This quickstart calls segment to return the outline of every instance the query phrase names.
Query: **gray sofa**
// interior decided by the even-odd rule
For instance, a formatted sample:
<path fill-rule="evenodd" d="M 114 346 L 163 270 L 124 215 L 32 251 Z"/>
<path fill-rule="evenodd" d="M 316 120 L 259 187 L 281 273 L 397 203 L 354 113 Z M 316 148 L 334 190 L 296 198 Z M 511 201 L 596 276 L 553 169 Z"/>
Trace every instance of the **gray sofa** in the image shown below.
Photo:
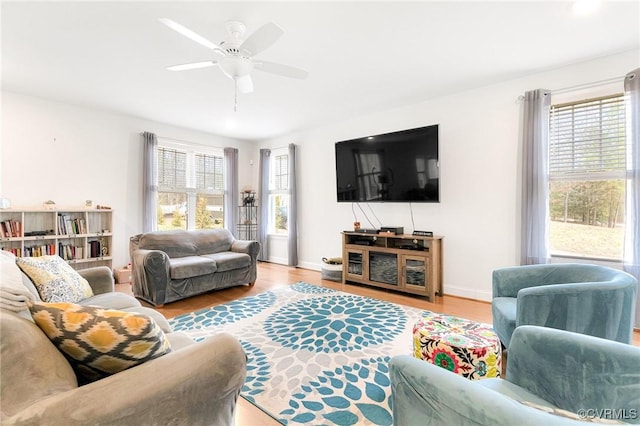
<path fill-rule="evenodd" d="M 238 240 L 226 229 L 188 231 L 184 230 L 151 232 L 133 236 L 130 240 L 130 251 L 132 266 L 132 288 L 135 296 L 157 306 L 214 290 L 245 284 L 254 285 L 257 274 L 257 258 L 261 245 L 256 241 Z"/>
<path fill-rule="evenodd" d="M 165 333 L 172 347 L 172 352 L 147 362 L 86 385 L 79 386 L 76 376 L 67 360 L 33 321 L 26 310 L 19 311 L 13 304 L 10 309 L 0 308 L 0 397 L 1 402 L 0 423 L 4 425 L 190 425 L 233 425 L 237 398 L 246 378 L 246 357 L 238 340 L 227 334 L 220 333 L 197 343 L 184 334 L 173 332 L 167 320 L 154 310 L 141 306 L 139 301 L 127 294 L 115 292 L 112 272 L 107 266 L 79 271 L 91 285 L 94 296 L 81 301 L 81 305 L 91 305 L 141 313 L 153 317 Z M 2 281 L 15 265 L 2 259 L 0 279 L 0 290 L 9 291 Z M 23 273 L 22 285 L 33 295 L 32 299 L 40 300 L 37 290 Z"/>

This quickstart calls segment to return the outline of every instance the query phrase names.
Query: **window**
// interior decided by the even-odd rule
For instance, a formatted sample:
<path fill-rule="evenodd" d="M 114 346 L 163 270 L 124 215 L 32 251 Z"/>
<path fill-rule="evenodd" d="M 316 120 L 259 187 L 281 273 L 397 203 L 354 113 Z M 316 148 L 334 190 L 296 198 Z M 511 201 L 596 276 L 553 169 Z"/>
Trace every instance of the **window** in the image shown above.
<path fill-rule="evenodd" d="M 271 175 L 269 187 L 269 234 L 288 235 L 289 194 L 289 176 L 288 163 L 289 159 L 288 154 L 279 154 L 275 151 L 271 157 L 272 161 L 271 168 Z"/>
<path fill-rule="evenodd" d="M 354 153 L 356 161 L 356 169 L 358 182 L 358 186 L 360 193 L 365 195 L 365 200 L 375 200 L 381 198 L 381 191 L 384 187 L 379 183 L 386 182 L 383 177 L 382 172 L 383 168 L 381 164 L 382 156 L 378 151 L 371 151 L 361 150 Z"/>
<path fill-rule="evenodd" d="M 624 236 L 624 215 L 626 171 L 625 100 L 623 94 L 550 106 L 549 178 L 550 244 L 551 254 L 617 260 L 622 259 Z"/>
<path fill-rule="evenodd" d="M 224 188 L 223 157 L 221 153 L 214 152 L 204 153 L 183 146 L 175 147 L 165 141 L 159 141 L 158 154 L 158 230 L 187 229 L 207 229 L 223 227 L 223 206 Z"/>

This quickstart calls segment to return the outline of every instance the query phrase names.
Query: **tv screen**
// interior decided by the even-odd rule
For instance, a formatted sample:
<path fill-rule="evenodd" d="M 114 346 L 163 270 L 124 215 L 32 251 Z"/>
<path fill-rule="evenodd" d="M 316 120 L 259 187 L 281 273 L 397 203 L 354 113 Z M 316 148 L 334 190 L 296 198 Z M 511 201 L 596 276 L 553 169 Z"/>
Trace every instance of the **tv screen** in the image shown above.
<path fill-rule="evenodd" d="M 335 143 L 337 187 L 337 202 L 439 202 L 438 125 L 422 127 L 339 142 Z"/>

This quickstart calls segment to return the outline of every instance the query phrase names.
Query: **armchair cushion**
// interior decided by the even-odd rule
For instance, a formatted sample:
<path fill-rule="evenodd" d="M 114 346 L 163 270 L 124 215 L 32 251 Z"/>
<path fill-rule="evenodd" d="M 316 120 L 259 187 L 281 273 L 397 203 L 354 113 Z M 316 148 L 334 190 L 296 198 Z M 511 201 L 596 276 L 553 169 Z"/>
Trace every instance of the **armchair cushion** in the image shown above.
<path fill-rule="evenodd" d="M 69 302 L 74 303 L 93 295 L 93 291 L 87 280 L 82 277 L 66 262 L 59 256 L 53 255 L 49 256 L 17 258 L 16 263 L 20 268 L 33 282 L 42 300 L 46 302 Z"/>
<path fill-rule="evenodd" d="M 67 358 L 79 377 L 85 382 L 95 381 L 171 352 L 171 347 L 164 333 L 154 320 L 147 316 L 136 313 L 96 307 L 87 307 L 70 303 L 48 303 L 36 302 L 29 307 L 35 322 L 55 345 Z"/>
<path fill-rule="evenodd" d="M 505 297 L 497 297 L 492 300 L 493 321 L 494 329 L 500 340 L 507 347 L 512 334 L 516 327 L 517 305 L 517 298 Z"/>

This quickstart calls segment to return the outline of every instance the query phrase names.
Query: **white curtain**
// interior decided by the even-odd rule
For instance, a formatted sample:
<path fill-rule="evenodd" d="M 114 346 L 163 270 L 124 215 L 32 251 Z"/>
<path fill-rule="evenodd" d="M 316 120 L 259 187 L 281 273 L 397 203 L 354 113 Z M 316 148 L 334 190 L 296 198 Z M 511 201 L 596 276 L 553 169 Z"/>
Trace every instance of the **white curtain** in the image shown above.
<path fill-rule="evenodd" d="M 297 213 L 297 198 L 296 145 L 294 144 L 289 144 L 288 149 L 289 193 L 288 232 L 288 266 L 297 266 L 298 262 Z"/>
<path fill-rule="evenodd" d="M 157 230 L 157 198 L 158 194 L 157 179 L 157 136 L 149 132 L 142 133 L 143 145 L 143 232 L 149 232 Z"/>
<path fill-rule="evenodd" d="M 640 281 L 640 67 L 626 74 L 624 82 L 625 93 L 628 98 L 627 109 L 627 147 L 630 151 L 627 163 L 627 192 L 625 226 L 624 267 L 626 271 L 632 274 Z M 640 292 L 639 290 L 636 311 L 635 326 L 640 328 Z"/>
<path fill-rule="evenodd" d="M 521 215 L 522 219 L 521 252 L 521 265 L 548 263 L 549 256 L 548 243 L 549 229 L 548 176 L 549 117 L 550 94 L 548 90 L 538 89 L 526 92 L 524 97 L 522 122 L 523 126 L 522 140 L 523 148 L 523 182 Z"/>
<path fill-rule="evenodd" d="M 260 174 L 259 191 L 259 208 L 258 231 L 258 240 L 261 245 L 261 250 L 258 259 L 264 261 L 268 261 L 268 240 L 269 198 L 270 159 L 271 151 L 268 149 L 260 149 L 260 159 L 259 170 Z"/>
<path fill-rule="evenodd" d="M 237 237 L 237 218 L 236 214 L 239 201 L 238 176 L 238 148 L 224 148 L 224 167 L 225 193 L 223 202 L 224 218 L 224 227 L 230 231 L 233 235 Z"/>

